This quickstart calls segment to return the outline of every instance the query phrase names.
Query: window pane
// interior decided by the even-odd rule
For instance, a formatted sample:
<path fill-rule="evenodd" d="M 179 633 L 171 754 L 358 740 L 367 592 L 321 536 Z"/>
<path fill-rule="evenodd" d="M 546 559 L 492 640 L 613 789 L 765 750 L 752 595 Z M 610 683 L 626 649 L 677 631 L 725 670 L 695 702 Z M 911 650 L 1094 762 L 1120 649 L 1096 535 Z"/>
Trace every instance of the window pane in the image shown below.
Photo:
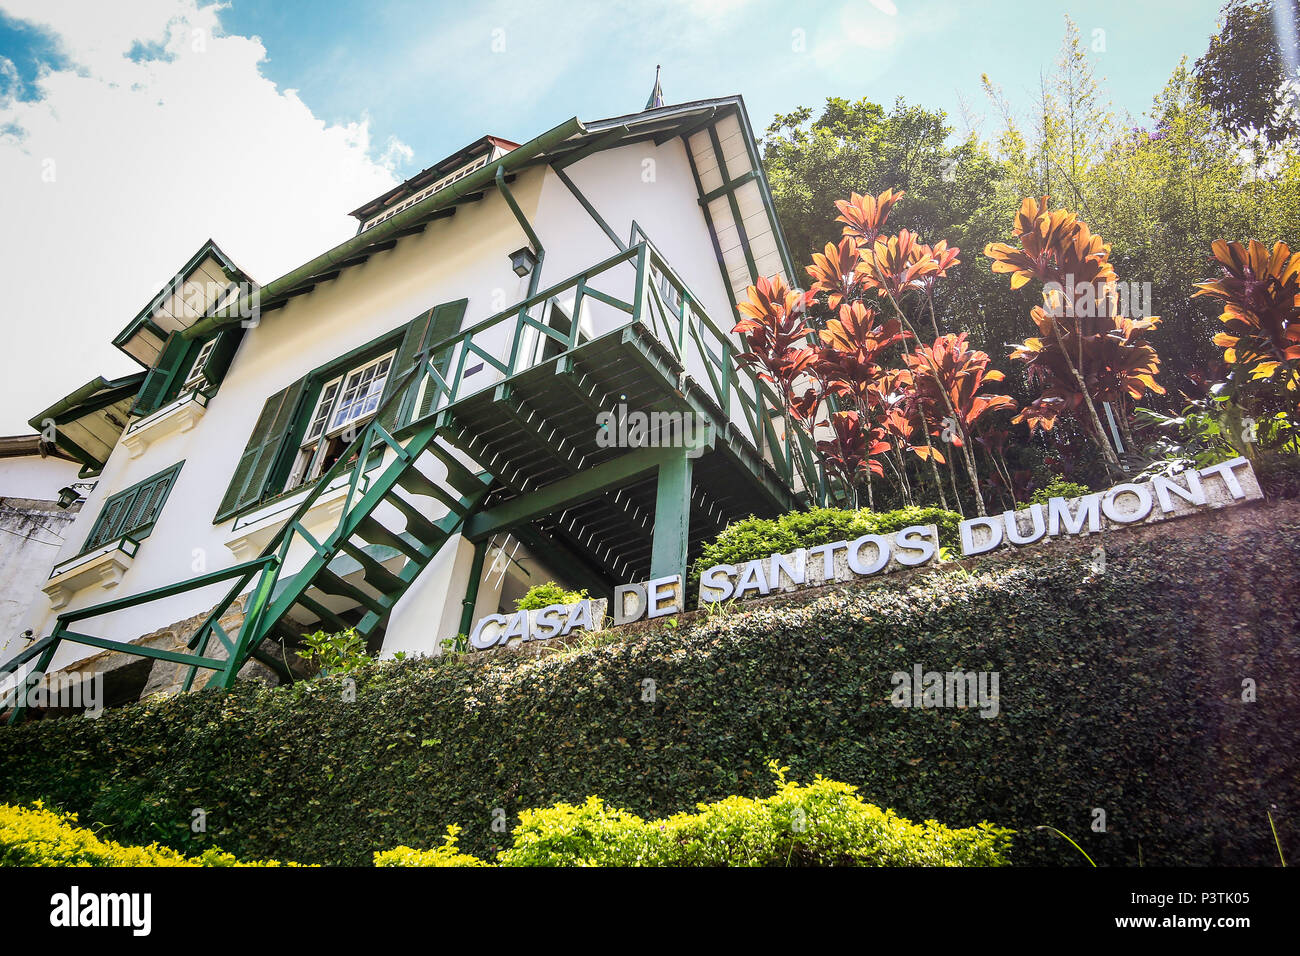
<path fill-rule="evenodd" d="M 337 380 L 326 385 L 322 392 L 304 440 L 304 444 L 312 442 L 320 435 L 323 430 L 336 394 L 338 390 L 338 382 Z"/>
<path fill-rule="evenodd" d="M 383 392 L 392 359 L 390 355 L 348 374 L 337 407 L 330 420 L 329 431 L 334 432 L 359 421 L 376 410 Z"/>

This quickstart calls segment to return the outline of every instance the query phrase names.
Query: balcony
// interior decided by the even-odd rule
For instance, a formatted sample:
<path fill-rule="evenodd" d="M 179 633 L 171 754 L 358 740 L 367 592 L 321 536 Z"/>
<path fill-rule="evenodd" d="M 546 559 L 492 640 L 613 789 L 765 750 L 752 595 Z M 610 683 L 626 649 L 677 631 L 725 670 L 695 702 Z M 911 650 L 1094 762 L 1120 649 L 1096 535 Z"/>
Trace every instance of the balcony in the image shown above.
<path fill-rule="evenodd" d="M 630 455 L 628 446 L 610 446 L 599 439 L 599 421 L 617 422 L 632 414 L 691 417 L 704 444 L 693 452 L 690 542 L 693 548 L 734 519 L 789 510 L 804 488 L 800 472 L 813 473 L 811 450 L 798 432 L 788 447 L 782 440 L 781 402 L 771 385 L 734 362 L 740 344 L 707 315 L 697 298 L 648 239 L 430 347 L 421 368 L 404 387 L 397 437 L 437 415 L 453 443 L 497 475 L 500 481 L 486 505 L 490 511 Z M 634 580 L 649 569 L 655 505 L 655 474 L 629 472 L 623 481 L 594 490 L 590 500 L 531 523 L 543 547 L 556 543 L 581 552 L 609 579 Z M 486 525 L 472 522 L 466 533 L 473 539 L 487 534 Z"/>

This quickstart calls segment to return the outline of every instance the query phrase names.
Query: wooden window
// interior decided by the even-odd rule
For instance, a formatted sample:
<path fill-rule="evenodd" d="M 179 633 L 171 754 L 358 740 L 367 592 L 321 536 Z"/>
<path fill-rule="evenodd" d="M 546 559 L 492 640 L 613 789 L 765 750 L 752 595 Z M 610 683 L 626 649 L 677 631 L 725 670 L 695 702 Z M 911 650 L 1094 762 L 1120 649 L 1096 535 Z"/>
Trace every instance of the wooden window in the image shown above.
<path fill-rule="evenodd" d="M 105 502 L 86 542 L 85 551 L 89 551 L 128 536 L 138 541 L 149 535 L 182 466 L 182 462 L 112 496 Z"/>

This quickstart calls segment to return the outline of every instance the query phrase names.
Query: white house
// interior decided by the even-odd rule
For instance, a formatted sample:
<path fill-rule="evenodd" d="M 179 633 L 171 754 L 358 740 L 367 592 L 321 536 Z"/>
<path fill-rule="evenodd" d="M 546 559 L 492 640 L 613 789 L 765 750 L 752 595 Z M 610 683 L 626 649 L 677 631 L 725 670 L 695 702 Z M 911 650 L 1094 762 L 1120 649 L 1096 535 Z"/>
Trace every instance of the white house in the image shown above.
<path fill-rule="evenodd" d="M 522 144 L 487 135 L 353 212 L 358 234 L 265 286 L 258 286 L 214 243 L 208 241 L 113 340 L 142 370 L 116 382 L 98 379 L 31 419 L 98 480 L 66 537 L 26 626 L 38 638 L 5 665 L 11 673 L 133 668 L 118 697 L 191 686 L 229 686 L 238 673 L 289 679 L 294 645 L 304 632 L 357 626 L 374 652 L 433 654 L 478 617 L 508 607 L 530 585 L 550 580 L 606 597 L 614 585 L 682 572 L 695 546 L 735 518 L 787 510 L 801 488 L 785 448 L 783 422 L 770 388 L 736 367 L 735 304 L 759 275 L 795 279 L 741 98 L 732 97 L 659 107 L 592 123 L 570 119 Z M 650 435 L 631 441 L 619 426 L 635 413 L 655 414 Z"/>

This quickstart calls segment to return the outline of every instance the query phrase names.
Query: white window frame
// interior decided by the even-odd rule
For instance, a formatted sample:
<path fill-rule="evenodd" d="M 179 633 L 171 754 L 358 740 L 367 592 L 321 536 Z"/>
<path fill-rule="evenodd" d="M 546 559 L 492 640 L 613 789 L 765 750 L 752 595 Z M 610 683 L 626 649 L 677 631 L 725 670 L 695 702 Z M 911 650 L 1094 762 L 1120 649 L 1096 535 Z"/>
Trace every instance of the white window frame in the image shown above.
<path fill-rule="evenodd" d="M 203 344 L 182 386 L 182 390 L 198 389 L 208 384 L 203 371 L 205 365 L 210 358 L 215 348 L 218 338 L 214 337 Z"/>
<path fill-rule="evenodd" d="M 347 431 L 359 432 L 376 413 L 396 356 L 396 349 L 383 354 L 349 369 L 323 383 L 299 447 L 285 490 L 292 490 L 317 479 L 327 470 L 324 451 Z M 344 408 L 342 399 L 351 393 L 347 409 L 361 409 L 340 420 L 339 415 Z M 364 378 L 366 372 L 374 370 L 369 379 Z"/>

